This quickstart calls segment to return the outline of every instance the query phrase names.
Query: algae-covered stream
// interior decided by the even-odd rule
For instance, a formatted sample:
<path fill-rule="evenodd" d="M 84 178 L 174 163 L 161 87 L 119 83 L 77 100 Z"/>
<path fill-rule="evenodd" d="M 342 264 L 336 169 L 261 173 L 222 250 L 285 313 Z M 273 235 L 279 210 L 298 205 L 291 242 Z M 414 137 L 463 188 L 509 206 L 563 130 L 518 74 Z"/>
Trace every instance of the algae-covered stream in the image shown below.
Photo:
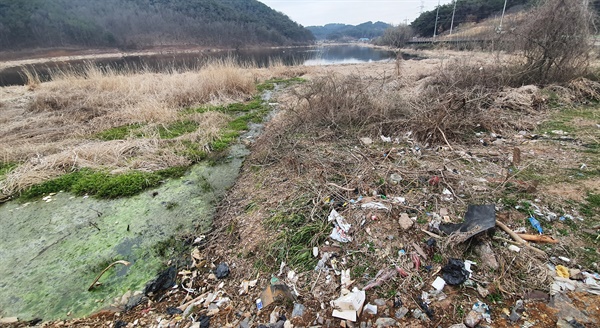
<path fill-rule="evenodd" d="M 90 197 L 78 197 L 62 192 L 50 197 L 50 202 L 40 199 L 27 203 L 13 201 L 0 206 L 0 316 L 17 316 L 23 319 L 42 318 L 46 320 L 64 318 L 70 313 L 73 317 L 82 316 L 109 305 L 115 297 L 119 297 L 129 290 L 140 290 L 164 265 L 164 259 L 159 254 L 160 245 L 176 235 L 194 231 L 207 231 L 211 224 L 215 203 L 234 182 L 236 178 L 247 150 L 240 145 L 232 147 L 229 159 L 215 166 L 200 164 L 193 167 L 181 178 L 167 181 L 159 187 L 133 197 L 111 200 L 101 200 Z M 118 266 L 110 270 L 101 278 L 102 285 L 90 292 L 86 291 L 89 285 L 105 266 L 115 260 L 125 260 L 131 262 L 130 267 Z"/>

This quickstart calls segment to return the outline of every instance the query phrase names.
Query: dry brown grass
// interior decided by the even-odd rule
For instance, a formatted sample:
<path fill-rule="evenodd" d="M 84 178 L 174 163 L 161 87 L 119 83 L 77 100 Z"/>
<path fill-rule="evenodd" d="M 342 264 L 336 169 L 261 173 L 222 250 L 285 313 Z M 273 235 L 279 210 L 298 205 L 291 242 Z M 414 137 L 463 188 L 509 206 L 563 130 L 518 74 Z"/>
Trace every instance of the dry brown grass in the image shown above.
<path fill-rule="evenodd" d="M 354 75 L 344 76 L 333 74 L 322 77 L 318 77 L 306 85 L 295 90 L 294 94 L 297 98 L 297 104 L 289 109 L 289 114 L 294 122 L 298 122 L 299 126 L 319 128 L 333 130 L 338 133 L 355 132 L 370 124 L 384 120 L 392 115 L 393 109 L 384 105 L 379 99 L 384 99 L 383 90 L 377 80 Z"/>
<path fill-rule="evenodd" d="M 72 72 L 55 72 L 52 81 L 41 85 L 30 108 L 31 113 L 52 113 L 63 116 L 65 123 L 86 124 L 84 133 L 93 133 L 117 126 L 135 123 L 167 123 L 177 118 L 178 111 L 183 108 L 213 102 L 244 99 L 254 91 L 254 80 L 250 71 L 237 65 L 231 60 L 221 60 L 195 71 L 160 73 L 149 73 L 117 72 L 111 69 L 102 70 L 91 65 L 82 73 Z"/>
<path fill-rule="evenodd" d="M 255 92 L 255 81 L 258 75 L 252 67 L 240 67 L 232 59 L 216 61 L 199 69 L 179 72 L 174 70 L 164 73 L 103 70 L 91 65 L 82 72 L 54 72 L 51 82 L 41 83 L 34 72 L 25 72 L 30 82 L 27 88 L 32 96 L 23 96 L 24 102 L 13 99 L 4 113 L 0 141 L 3 145 L 0 155 L 4 162 L 23 163 L 0 182 L 0 191 L 6 195 L 78 168 L 92 168 L 119 172 L 130 170 L 154 171 L 170 167 L 190 164 L 190 160 L 183 155 L 187 143 L 191 142 L 209 153 L 209 143 L 219 137 L 219 131 L 232 119 L 224 114 L 214 112 L 186 114 L 185 119 L 198 123 L 198 130 L 173 139 L 164 140 L 159 137 L 158 129 L 182 118 L 182 109 L 203 105 L 245 101 Z M 111 128 L 141 123 L 139 137 L 115 141 L 98 141 L 93 136 L 97 133 Z"/>

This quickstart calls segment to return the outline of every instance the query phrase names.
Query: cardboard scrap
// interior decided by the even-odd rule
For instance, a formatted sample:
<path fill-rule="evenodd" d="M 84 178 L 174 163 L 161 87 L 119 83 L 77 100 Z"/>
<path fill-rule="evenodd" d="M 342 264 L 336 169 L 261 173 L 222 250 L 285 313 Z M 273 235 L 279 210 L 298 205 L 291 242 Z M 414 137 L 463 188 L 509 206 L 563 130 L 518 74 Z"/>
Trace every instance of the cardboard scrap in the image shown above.
<path fill-rule="evenodd" d="M 265 288 L 259 297 L 261 298 L 263 307 L 267 307 L 274 302 L 279 302 L 287 299 L 293 302 L 296 301 L 296 298 L 291 291 L 287 285 L 283 284 L 272 284 Z"/>
<path fill-rule="evenodd" d="M 356 322 L 362 311 L 364 303 L 366 299 L 366 295 L 365 291 L 361 291 L 354 287 L 353 291 L 341 297 L 336 300 L 332 301 L 332 305 L 334 309 L 332 316 L 338 318 L 351 321 Z"/>

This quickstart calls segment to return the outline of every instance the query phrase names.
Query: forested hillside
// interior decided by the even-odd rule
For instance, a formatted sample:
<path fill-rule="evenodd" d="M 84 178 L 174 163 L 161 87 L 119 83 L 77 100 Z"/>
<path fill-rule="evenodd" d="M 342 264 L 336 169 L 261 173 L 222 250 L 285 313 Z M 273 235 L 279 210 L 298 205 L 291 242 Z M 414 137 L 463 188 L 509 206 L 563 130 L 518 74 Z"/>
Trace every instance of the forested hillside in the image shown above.
<path fill-rule="evenodd" d="M 157 46 L 188 45 L 240 47 L 248 45 L 291 45 L 312 42 L 314 38 L 310 31 L 292 21 L 286 16 L 255 0 L 0 0 L 0 50 L 15 50 L 40 47 L 64 47 L 68 46 L 137 48 Z"/>
<path fill-rule="evenodd" d="M 381 36 L 386 29 L 392 25 L 381 22 L 374 22 L 369 21 L 355 26 L 354 25 L 338 24 L 328 24 L 324 26 L 311 26 L 307 27 L 314 35 L 319 40 L 337 40 L 368 38 L 370 39 Z"/>
<path fill-rule="evenodd" d="M 505 1 L 503 0 L 461 0 L 457 2 L 454 22 L 454 26 L 458 26 L 462 23 L 471 22 L 478 22 L 495 14 L 501 14 Z M 426 36 L 431 36 L 434 32 L 437 9 L 422 13 L 411 25 L 417 35 Z M 450 29 L 454 4 L 450 3 L 439 6 L 439 15 L 437 27 L 437 33 L 439 34 Z M 517 6 L 523 6 L 533 2 L 533 0 L 507 0 L 507 10 Z"/>

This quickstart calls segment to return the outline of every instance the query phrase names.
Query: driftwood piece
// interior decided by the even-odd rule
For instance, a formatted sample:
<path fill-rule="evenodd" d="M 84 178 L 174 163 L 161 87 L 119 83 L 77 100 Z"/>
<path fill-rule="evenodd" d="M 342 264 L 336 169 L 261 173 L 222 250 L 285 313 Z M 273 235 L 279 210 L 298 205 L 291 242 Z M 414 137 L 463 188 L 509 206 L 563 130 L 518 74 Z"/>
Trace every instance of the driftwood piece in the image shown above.
<path fill-rule="evenodd" d="M 95 286 L 98 281 L 103 275 L 106 271 L 107 271 L 112 267 L 117 264 L 121 264 L 127 266 L 128 266 L 132 263 L 125 261 L 121 260 L 113 262 L 109 265 L 96 277 L 92 283 L 88 288 L 88 291 L 91 291 Z"/>

